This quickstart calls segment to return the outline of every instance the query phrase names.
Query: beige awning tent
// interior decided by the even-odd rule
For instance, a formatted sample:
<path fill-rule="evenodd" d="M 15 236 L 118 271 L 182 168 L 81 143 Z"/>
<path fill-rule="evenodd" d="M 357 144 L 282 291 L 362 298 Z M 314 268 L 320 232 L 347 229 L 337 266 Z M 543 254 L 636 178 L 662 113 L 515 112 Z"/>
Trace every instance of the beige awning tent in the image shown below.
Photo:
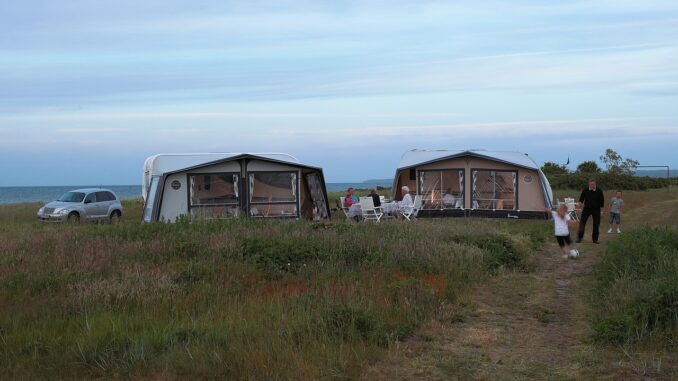
<path fill-rule="evenodd" d="M 418 217 L 471 216 L 505 218 L 545 218 L 549 215 L 544 211 L 552 206 L 553 196 L 550 184 L 534 160 L 524 153 L 505 151 L 468 150 L 412 150 L 403 154 L 393 181 L 392 197 L 397 200 L 402 198 L 400 190 L 404 186 L 408 186 L 412 195 L 422 195 L 423 205 Z"/>
<path fill-rule="evenodd" d="M 254 218 L 301 218 L 310 220 L 330 218 L 330 212 L 322 168 L 304 165 L 291 155 L 276 154 L 220 153 L 216 154 L 162 154 L 149 157 L 144 164 L 142 188 L 144 203 L 143 221 L 147 222 L 158 221 L 174 222 L 182 216 L 197 218 L 216 219 L 242 216 Z"/>

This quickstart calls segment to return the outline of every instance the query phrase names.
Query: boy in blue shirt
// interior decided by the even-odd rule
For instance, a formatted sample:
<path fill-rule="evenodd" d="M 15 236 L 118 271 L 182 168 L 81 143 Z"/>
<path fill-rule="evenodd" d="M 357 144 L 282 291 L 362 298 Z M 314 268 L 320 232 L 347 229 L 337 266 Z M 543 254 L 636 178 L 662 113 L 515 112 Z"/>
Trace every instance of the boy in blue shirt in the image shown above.
<path fill-rule="evenodd" d="M 624 203 L 621 191 L 617 191 L 615 197 L 611 199 L 610 206 L 609 218 L 609 222 L 610 226 L 607 233 L 613 233 L 613 225 L 617 224 L 616 225 L 616 233 L 621 233 L 620 225 L 621 223 L 621 214 Z"/>

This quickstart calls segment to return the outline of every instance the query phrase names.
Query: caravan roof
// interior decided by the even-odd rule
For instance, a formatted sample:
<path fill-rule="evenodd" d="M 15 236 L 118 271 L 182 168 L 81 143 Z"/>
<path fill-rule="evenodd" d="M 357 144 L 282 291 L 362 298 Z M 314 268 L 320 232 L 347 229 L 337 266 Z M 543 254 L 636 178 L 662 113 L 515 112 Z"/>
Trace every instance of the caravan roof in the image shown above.
<path fill-rule="evenodd" d="M 539 170 L 539 166 L 526 154 L 514 151 L 490 151 L 478 149 L 462 150 L 424 150 L 414 149 L 403 154 L 399 164 L 398 169 L 404 169 L 427 163 L 463 156 L 474 156 L 493 160 L 531 169 Z"/>

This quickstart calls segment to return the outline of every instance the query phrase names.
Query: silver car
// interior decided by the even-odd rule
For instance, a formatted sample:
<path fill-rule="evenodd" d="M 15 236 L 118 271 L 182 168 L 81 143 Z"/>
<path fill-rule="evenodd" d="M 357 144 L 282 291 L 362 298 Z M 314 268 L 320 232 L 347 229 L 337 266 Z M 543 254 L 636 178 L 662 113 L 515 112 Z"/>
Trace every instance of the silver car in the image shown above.
<path fill-rule="evenodd" d="M 60 199 L 48 203 L 39 209 L 37 215 L 40 220 L 46 222 L 61 222 L 66 221 L 70 222 L 91 221 L 109 221 L 113 223 L 118 222 L 123 214 L 123 208 L 121 203 L 117 196 L 111 191 L 107 189 L 95 188 L 88 188 L 86 189 L 79 189 L 67 192 Z"/>

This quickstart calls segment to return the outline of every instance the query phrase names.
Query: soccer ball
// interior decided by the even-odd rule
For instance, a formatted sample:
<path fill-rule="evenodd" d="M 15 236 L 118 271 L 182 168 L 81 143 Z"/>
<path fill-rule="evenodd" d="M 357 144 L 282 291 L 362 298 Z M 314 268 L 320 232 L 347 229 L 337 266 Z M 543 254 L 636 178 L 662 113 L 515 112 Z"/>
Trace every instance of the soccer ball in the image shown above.
<path fill-rule="evenodd" d="M 580 252 L 576 249 L 575 250 L 574 248 L 569 251 L 569 257 L 572 258 L 578 258 L 580 256 Z"/>

